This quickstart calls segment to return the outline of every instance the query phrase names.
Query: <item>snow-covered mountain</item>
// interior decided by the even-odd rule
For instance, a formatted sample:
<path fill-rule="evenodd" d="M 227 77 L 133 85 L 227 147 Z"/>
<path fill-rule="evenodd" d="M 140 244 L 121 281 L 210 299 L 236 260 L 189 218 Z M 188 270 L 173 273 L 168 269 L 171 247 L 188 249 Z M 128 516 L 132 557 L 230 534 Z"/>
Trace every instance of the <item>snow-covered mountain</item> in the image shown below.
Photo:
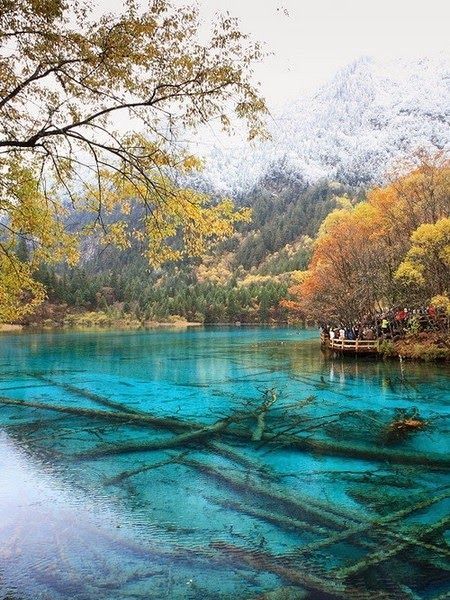
<path fill-rule="evenodd" d="M 450 72 L 448 60 L 443 57 L 408 61 L 379 62 L 369 58 L 361 58 L 336 74 L 334 78 L 315 93 L 298 99 L 279 114 L 270 116 L 268 127 L 272 140 L 251 145 L 240 142 L 225 145 L 214 144 L 205 152 L 206 166 L 197 184 L 223 194 L 245 194 L 259 179 L 283 172 L 311 183 L 324 177 L 354 184 L 381 182 L 393 165 L 404 157 L 409 157 L 419 149 L 450 149 Z"/>

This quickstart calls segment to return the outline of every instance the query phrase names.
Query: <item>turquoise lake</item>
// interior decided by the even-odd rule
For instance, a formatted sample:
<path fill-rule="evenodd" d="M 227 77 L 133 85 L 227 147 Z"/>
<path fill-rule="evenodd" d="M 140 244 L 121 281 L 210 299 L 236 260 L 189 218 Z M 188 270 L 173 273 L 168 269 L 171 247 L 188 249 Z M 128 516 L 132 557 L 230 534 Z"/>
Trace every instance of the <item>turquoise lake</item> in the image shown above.
<path fill-rule="evenodd" d="M 260 599 L 277 600 L 336 598 L 438 600 L 450 597 L 450 424 L 449 366 L 331 356 L 322 353 L 316 331 L 290 328 L 224 327 L 124 332 L 55 332 L 0 336 L 0 600 Z M 220 431 L 169 447 L 175 436 L 188 435 L 214 423 Z M 420 421 L 418 429 L 397 432 L 391 425 L 404 419 Z"/>

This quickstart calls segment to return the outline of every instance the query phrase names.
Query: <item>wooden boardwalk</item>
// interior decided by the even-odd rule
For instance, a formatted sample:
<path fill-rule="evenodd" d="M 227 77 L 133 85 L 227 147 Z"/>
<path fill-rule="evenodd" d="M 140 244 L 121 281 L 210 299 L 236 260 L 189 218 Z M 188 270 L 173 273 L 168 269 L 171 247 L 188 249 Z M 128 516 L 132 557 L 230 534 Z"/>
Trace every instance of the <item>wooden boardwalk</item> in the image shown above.
<path fill-rule="evenodd" d="M 321 343 L 324 347 L 337 352 L 351 354 L 377 354 L 379 347 L 379 339 L 372 340 L 356 339 L 358 340 L 336 339 L 331 340 L 322 335 L 321 336 Z"/>

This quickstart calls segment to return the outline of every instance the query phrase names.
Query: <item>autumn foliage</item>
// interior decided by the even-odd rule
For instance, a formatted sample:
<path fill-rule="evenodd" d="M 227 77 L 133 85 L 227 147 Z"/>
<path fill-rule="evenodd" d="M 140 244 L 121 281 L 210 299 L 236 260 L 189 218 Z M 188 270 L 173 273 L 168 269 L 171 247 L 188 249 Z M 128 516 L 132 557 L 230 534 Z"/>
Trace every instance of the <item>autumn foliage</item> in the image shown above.
<path fill-rule="evenodd" d="M 46 292 L 33 276 L 37 264 L 66 260 L 70 264 L 77 258 L 76 239 L 67 226 L 67 209 L 91 217 L 83 231 L 101 244 L 114 244 L 123 250 L 138 241 L 147 260 L 153 266 L 185 256 L 202 255 L 210 243 L 231 235 L 234 223 L 248 219 L 248 210 L 237 211 L 229 199 L 216 202 L 206 195 L 175 184 L 200 163 L 185 150 L 187 133 L 213 119 L 229 131 L 236 121 L 246 123 L 249 139 L 262 135 L 266 106 L 252 80 L 252 66 L 264 56 L 260 46 L 240 31 L 238 22 L 228 14 L 218 15 L 207 36 L 200 28 L 199 10 L 195 5 L 177 6 L 166 0 L 152 0 L 146 4 L 126 0 L 119 11 L 99 15 L 92 3 L 82 0 L 0 1 L 0 225 L 0 320 L 16 319 L 40 304 Z M 133 228 L 126 215 L 138 205 L 140 218 Z M 18 248 L 25 247 L 31 261 L 19 260 Z"/>
<path fill-rule="evenodd" d="M 301 282 L 290 290 L 296 310 L 313 319 L 332 322 L 349 322 L 371 312 L 395 305 L 428 305 L 436 295 L 441 299 L 448 297 L 450 276 L 450 164 L 441 157 L 435 157 L 384 187 L 376 188 L 369 192 L 365 201 L 354 204 L 348 199 L 340 199 L 340 206 L 329 214 L 321 225 L 310 265 Z"/>

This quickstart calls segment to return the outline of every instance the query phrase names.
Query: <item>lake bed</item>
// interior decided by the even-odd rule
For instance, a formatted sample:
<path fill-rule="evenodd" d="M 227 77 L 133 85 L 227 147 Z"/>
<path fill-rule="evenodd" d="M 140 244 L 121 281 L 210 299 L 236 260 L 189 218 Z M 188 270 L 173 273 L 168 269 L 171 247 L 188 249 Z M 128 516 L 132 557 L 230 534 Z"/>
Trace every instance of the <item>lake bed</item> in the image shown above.
<path fill-rule="evenodd" d="M 0 405 L 0 598 L 31 599 L 127 600 L 136 598 L 217 599 L 296 598 L 404 598 L 433 600 L 449 593 L 449 423 L 449 366 L 326 356 L 321 352 L 317 331 L 277 327 L 222 327 L 130 332 L 68 332 L 4 335 L 0 341 L 0 396 L 29 406 Z M 186 444 L 162 447 L 175 436 L 213 425 L 234 415 L 235 421 L 221 432 Z M 416 414 L 427 424 L 420 430 L 393 440 L 388 431 L 393 419 Z M 276 401 L 265 413 L 264 436 L 252 440 L 268 391 L 276 392 Z M 105 411 L 130 414 L 129 421 L 106 418 Z M 154 415 L 154 425 L 139 423 L 135 415 Z M 161 443 L 162 449 L 138 449 L 149 442 Z M 69 409 L 63 413 L 38 404 Z"/>

